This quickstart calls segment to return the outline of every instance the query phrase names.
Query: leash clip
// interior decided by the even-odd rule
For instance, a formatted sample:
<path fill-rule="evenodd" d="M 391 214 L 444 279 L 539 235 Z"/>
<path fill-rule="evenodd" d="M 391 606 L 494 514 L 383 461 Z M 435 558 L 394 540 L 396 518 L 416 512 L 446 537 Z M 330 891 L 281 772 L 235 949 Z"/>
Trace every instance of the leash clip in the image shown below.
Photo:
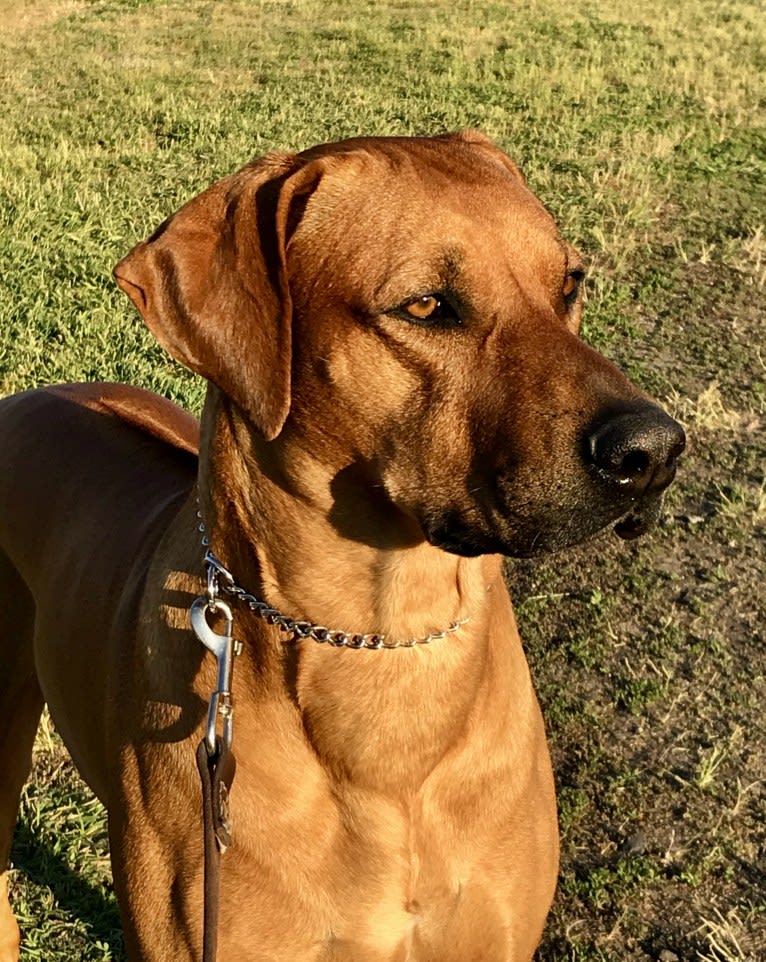
<path fill-rule="evenodd" d="M 219 720 L 221 724 L 220 736 L 226 748 L 230 750 L 233 738 L 233 707 L 231 684 L 234 657 L 240 653 L 242 648 L 241 642 L 235 642 L 232 636 L 233 624 L 233 616 L 230 606 L 218 597 L 216 592 L 211 599 L 210 595 L 198 597 L 191 605 L 189 613 L 190 624 L 197 639 L 217 658 L 217 683 L 209 702 L 206 736 L 206 745 L 210 756 L 216 754 Z M 208 623 L 208 614 L 218 612 L 224 616 L 224 634 L 217 634 Z"/>
<path fill-rule="evenodd" d="M 223 565 L 212 551 L 208 548 L 205 553 L 204 560 L 207 582 L 206 594 L 209 610 L 211 614 L 215 612 L 217 599 L 221 591 L 221 582 L 224 582 L 223 586 L 225 590 L 235 585 L 234 578 L 230 571 Z"/>

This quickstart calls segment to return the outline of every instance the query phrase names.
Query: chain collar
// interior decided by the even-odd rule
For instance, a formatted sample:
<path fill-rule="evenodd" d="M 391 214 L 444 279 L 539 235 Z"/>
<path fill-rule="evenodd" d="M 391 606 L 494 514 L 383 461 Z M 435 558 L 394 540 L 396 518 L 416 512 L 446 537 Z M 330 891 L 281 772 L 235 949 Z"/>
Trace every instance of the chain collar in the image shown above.
<path fill-rule="evenodd" d="M 470 620 L 466 617 L 452 622 L 445 628 L 422 637 L 391 641 L 383 633 L 353 633 L 341 630 L 335 630 L 303 620 L 297 620 L 285 615 L 250 593 L 236 583 L 232 574 L 219 560 L 212 551 L 201 511 L 197 509 L 198 527 L 202 545 L 205 550 L 204 561 L 207 577 L 207 597 L 209 606 L 214 606 L 217 598 L 222 593 L 243 604 L 261 619 L 288 635 L 293 642 L 308 639 L 340 648 L 377 650 L 382 649 L 411 648 L 440 640 L 457 631 Z"/>

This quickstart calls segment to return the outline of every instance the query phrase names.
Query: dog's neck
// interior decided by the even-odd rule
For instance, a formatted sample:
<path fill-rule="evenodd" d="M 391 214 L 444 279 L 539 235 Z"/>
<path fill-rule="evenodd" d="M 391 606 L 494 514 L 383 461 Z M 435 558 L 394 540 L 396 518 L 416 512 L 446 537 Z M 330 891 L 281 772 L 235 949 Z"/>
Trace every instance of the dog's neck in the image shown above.
<path fill-rule="evenodd" d="M 270 697 L 300 710 L 300 728 L 325 766 L 353 784 L 404 800 L 411 797 L 449 750 L 478 720 L 496 714 L 488 674 L 520 677 L 519 705 L 526 705 L 525 672 L 520 646 L 511 644 L 515 630 L 498 557 L 462 559 L 427 544 L 412 521 L 373 497 L 348 474 L 344 477 L 343 516 L 338 516 L 338 479 L 308 454 L 259 440 L 236 410 L 211 391 L 203 420 L 200 503 L 214 551 L 241 585 L 291 617 L 309 620 L 335 630 L 384 633 L 390 641 L 422 637 L 468 615 L 470 621 L 453 634 L 412 651 L 338 652 L 309 640 L 297 644 L 277 645 L 277 629 L 259 630 L 251 617 L 251 638 L 240 633 L 247 622 L 243 617 L 235 631 L 245 642 L 246 662 L 255 655 L 256 666 L 239 665 L 237 676 L 269 687 Z M 257 715 L 249 719 L 245 707 L 238 711 L 240 736 L 259 728 Z M 385 533 L 385 543 L 373 543 L 363 535 L 372 527 Z M 502 717 L 506 703 L 496 711 Z"/>
<path fill-rule="evenodd" d="M 377 498 L 363 470 L 351 465 L 334 473 L 309 453 L 280 440 L 265 443 L 233 406 L 211 388 L 203 417 L 201 462 L 202 492 L 216 492 L 216 497 L 201 505 L 213 549 L 241 585 L 287 615 L 338 630 L 360 633 L 383 633 L 391 640 L 423 637 L 460 619 L 479 615 L 488 588 L 499 576 L 499 558 L 461 558 L 429 545 L 416 522 L 381 496 Z"/>

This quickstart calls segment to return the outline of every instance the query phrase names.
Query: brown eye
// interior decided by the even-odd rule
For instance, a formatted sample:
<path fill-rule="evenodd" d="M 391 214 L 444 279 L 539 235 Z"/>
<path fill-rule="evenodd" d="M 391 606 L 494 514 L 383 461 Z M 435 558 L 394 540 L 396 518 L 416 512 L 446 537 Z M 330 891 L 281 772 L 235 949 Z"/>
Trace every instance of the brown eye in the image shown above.
<path fill-rule="evenodd" d="M 438 293 L 429 293 L 408 300 L 393 312 L 406 320 L 421 326 L 428 327 L 452 328 L 461 326 L 462 322 L 457 312 L 445 295 Z"/>
<path fill-rule="evenodd" d="M 439 298 L 434 295 L 425 295 L 407 303 L 404 307 L 405 311 L 414 319 L 419 320 L 426 320 L 438 310 L 441 305 Z"/>

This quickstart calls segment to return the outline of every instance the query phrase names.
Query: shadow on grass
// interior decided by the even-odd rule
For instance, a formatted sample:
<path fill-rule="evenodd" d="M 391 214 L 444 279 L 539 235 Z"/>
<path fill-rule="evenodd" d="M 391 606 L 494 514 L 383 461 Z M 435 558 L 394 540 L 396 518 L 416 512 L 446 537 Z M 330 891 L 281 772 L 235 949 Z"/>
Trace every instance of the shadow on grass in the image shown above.
<path fill-rule="evenodd" d="M 124 962 L 125 957 L 119 912 L 115 900 L 109 897 L 108 890 L 103 886 L 89 882 L 73 870 L 61 855 L 57 854 L 47 841 L 36 836 L 26 821 L 20 819 L 16 827 L 12 850 L 13 865 L 35 884 L 49 888 L 58 904 L 65 912 L 80 919 L 87 929 L 89 938 L 108 946 L 113 962 Z"/>

